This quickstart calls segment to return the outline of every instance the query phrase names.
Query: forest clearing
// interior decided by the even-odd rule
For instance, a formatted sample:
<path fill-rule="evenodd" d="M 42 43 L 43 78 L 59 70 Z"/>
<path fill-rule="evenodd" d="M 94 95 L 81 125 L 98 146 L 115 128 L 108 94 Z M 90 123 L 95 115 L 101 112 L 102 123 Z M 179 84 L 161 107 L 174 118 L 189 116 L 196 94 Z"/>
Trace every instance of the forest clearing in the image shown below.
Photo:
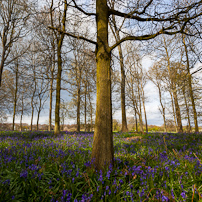
<path fill-rule="evenodd" d="M 0 201 L 44 201 L 66 201 L 80 201 L 84 202 L 91 201 L 149 201 L 200 201 L 202 198 L 202 169 L 201 158 L 202 138 L 201 134 L 153 133 L 143 135 L 132 133 L 114 133 L 114 148 L 115 158 L 114 169 L 110 166 L 104 171 L 92 169 L 91 153 L 92 149 L 93 134 L 84 133 L 64 132 L 57 136 L 50 132 L 1 132 L 0 137 L 0 170 L 1 174 L 0 183 Z"/>

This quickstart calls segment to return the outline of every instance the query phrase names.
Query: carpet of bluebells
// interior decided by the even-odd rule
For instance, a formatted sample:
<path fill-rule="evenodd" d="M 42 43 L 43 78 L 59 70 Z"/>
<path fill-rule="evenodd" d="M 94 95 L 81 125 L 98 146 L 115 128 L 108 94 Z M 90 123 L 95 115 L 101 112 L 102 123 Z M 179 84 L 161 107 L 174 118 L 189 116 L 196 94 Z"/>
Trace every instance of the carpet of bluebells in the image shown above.
<path fill-rule="evenodd" d="M 202 134 L 143 134 L 145 135 L 127 133 L 123 134 L 119 133 L 114 134 L 115 162 L 114 167 L 110 166 L 105 171 L 93 170 L 90 158 L 92 148 L 93 134 L 82 133 L 80 134 L 66 132 L 56 136 L 49 132 L 0 132 L 0 201 L 13 201 L 24 202 L 39 201 L 64 202 L 69 201 L 74 202 L 83 201 L 108 202 L 112 201 L 116 202 L 123 201 L 145 202 L 150 201 L 187 201 L 189 202 L 202 201 Z"/>

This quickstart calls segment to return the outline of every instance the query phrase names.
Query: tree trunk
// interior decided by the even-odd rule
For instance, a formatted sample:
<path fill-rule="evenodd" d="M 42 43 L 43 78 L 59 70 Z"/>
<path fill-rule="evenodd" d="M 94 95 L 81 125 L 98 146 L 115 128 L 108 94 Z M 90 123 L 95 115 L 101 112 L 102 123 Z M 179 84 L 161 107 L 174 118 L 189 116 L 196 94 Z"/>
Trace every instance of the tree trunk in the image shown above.
<path fill-rule="evenodd" d="M 177 128 L 176 117 L 175 108 L 173 100 L 173 95 L 171 91 L 169 91 L 171 97 L 171 101 L 173 113 L 173 115 L 175 127 L 176 132 L 177 132 Z"/>
<path fill-rule="evenodd" d="M 96 54 L 97 66 L 97 90 L 96 109 L 96 113 L 95 130 L 93 142 L 92 156 L 91 156 L 95 166 L 98 170 L 102 169 L 107 166 L 108 166 L 111 162 L 113 166 L 114 160 L 113 135 L 112 130 L 112 113 L 111 90 L 111 69 L 110 65 L 111 59 L 111 54 L 109 49 L 108 40 L 108 11 L 107 0 L 96 0 L 97 25 L 97 50 Z"/>
<path fill-rule="evenodd" d="M 37 131 L 39 130 L 39 126 L 38 128 L 39 124 L 39 121 L 41 109 L 41 104 L 42 100 L 40 99 L 39 109 L 38 109 L 37 122 Z"/>
<path fill-rule="evenodd" d="M 33 97 L 32 95 L 31 102 L 31 106 L 32 110 L 31 119 L 30 129 L 32 132 L 33 128 L 33 122 L 34 108 L 33 101 Z"/>
<path fill-rule="evenodd" d="M 183 132 L 181 117 L 180 109 L 178 101 L 177 92 L 177 90 L 175 82 L 174 81 L 173 88 L 174 86 L 173 93 L 174 101 L 176 113 L 177 124 L 177 128 L 178 132 L 181 132 L 179 133 Z"/>
<path fill-rule="evenodd" d="M 122 118 L 122 132 L 128 132 L 127 122 L 126 115 L 125 100 L 125 73 L 123 59 L 123 55 L 121 47 L 121 45 L 118 46 L 120 60 L 121 72 L 121 102 Z"/>
<path fill-rule="evenodd" d="M 125 98 L 125 75 L 124 62 L 122 49 L 120 44 L 118 47 L 120 61 L 121 73 L 121 102 L 122 118 L 122 132 L 128 132 L 127 122 L 126 115 Z M 115 33 L 112 28 L 111 28 L 113 35 L 114 33 L 114 38 L 116 39 L 116 43 L 118 41 L 120 41 L 120 37 L 119 30 L 117 27 L 117 23 L 116 22 L 114 14 L 112 17 L 112 21 L 114 25 L 115 31 Z M 113 4 L 113 10 L 114 8 L 114 2 Z"/>
<path fill-rule="evenodd" d="M 53 76 L 54 78 L 53 71 L 54 70 L 51 70 L 51 74 L 50 89 L 50 99 L 49 114 L 49 123 L 48 130 L 51 131 L 52 127 L 52 101 L 53 87 L 53 78 L 54 80 Z"/>
<path fill-rule="evenodd" d="M 15 76 L 16 80 L 16 81 L 15 85 L 16 83 L 15 88 L 14 101 L 13 116 L 13 124 L 12 129 L 14 132 L 15 128 L 15 119 L 16 111 L 17 99 L 18 85 L 18 62 L 17 60 L 16 71 L 16 78 Z"/>
<path fill-rule="evenodd" d="M 55 114 L 55 125 L 54 134 L 59 134 L 60 132 L 60 96 L 61 86 L 61 82 L 62 66 L 61 49 L 61 45 L 59 42 L 58 47 L 57 53 L 58 59 L 58 69 L 56 83 L 56 97 Z"/>
<path fill-rule="evenodd" d="M 80 80 L 79 83 L 77 91 L 77 132 L 80 132 Z"/>
<path fill-rule="evenodd" d="M 145 118 L 146 132 L 147 133 L 148 133 L 148 129 L 147 118 L 146 112 L 145 103 L 144 91 L 142 83 L 142 82 L 141 80 L 141 85 L 142 97 L 143 107 Z"/>
<path fill-rule="evenodd" d="M 166 120 L 165 115 L 165 108 L 162 102 L 162 98 L 161 89 L 159 85 L 157 85 L 158 90 L 159 94 L 159 99 L 162 110 L 162 114 L 164 122 L 164 132 L 167 132 Z"/>
<path fill-rule="evenodd" d="M 89 98 L 90 112 L 90 132 L 94 131 L 93 130 L 93 109 L 91 101 L 90 93 L 88 94 Z"/>
<path fill-rule="evenodd" d="M 170 57 L 168 53 L 167 44 L 166 46 L 165 37 L 164 40 L 164 45 L 165 45 L 164 47 L 166 52 L 166 56 L 167 62 L 168 63 L 167 66 L 169 72 L 169 76 L 171 83 L 171 88 L 173 95 L 174 100 L 175 108 L 177 123 L 177 132 L 183 132 L 181 117 L 180 108 L 178 103 L 177 92 L 176 83 L 174 82 L 176 82 L 174 78 L 173 77 L 175 76 L 175 72 L 171 72 L 170 61 Z"/>
<path fill-rule="evenodd" d="M 186 56 L 187 67 L 188 79 L 189 92 L 191 100 L 193 111 L 194 116 L 195 132 L 198 132 L 199 131 L 198 126 L 197 114 L 196 109 L 194 98 L 193 94 L 192 83 L 192 77 L 190 73 L 190 69 L 189 58 L 187 47 L 186 45 L 184 35 L 183 37 L 183 42 L 185 50 Z"/>
<path fill-rule="evenodd" d="M 135 119 L 136 131 L 138 134 L 138 128 L 137 115 L 136 108 L 135 111 Z"/>
<path fill-rule="evenodd" d="M 87 122 L 87 119 L 86 121 L 87 117 L 87 105 L 86 107 L 87 103 L 87 85 L 85 81 L 85 89 L 84 102 L 84 123 L 85 127 L 84 125 L 85 129 L 85 133 L 87 129 L 87 124 L 86 126 Z"/>
<path fill-rule="evenodd" d="M 62 29 L 64 32 L 60 33 L 60 39 L 57 39 L 57 59 L 58 69 L 56 83 L 56 97 L 55 114 L 55 123 L 54 134 L 56 135 L 60 133 L 60 97 L 61 83 L 62 65 L 62 58 L 61 54 L 63 41 L 64 37 L 65 28 L 66 15 L 67 9 L 67 1 L 65 0 L 64 3 L 64 7 L 62 23 Z"/>
<path fill-rule="evenodd" d="M 139 81 L 138 84 L 138 92 L 139 106 L 139 115 L 138 113 L 139 116 L 140 130 L 141 133 L 144 133 L 143 125 L 142 114 L 142 108 L 141 101 L 142 103 L 141 98 L 140 92 Z"/>
<path fill-rule="evenodd" d="M 189 112 L 189 108 L 186 97 L 185 88 L 185 83 L 182 89 L 184 100 L 187 114 L 187 119 L 188 123 L 187 128 L 188 133 L 190 133 L 191 129 L 190 117 Z"/>
<path fill-rule="evenodd" d="M 24 130 L 22 128 L 22 120 L 24 109 L 24 105 L 23 107 L 24 103 L 23 100 L 24 102 L 23 97 L 23 93 L 22 95 L 22 100 L 21 104 L 22 104 L 21 108 L 21 112 L 20 125 L 20 131 Z"/>
<path fill-rule="evenodd" d="M 5 45 L 6 43 L 6 39 L 4 34 L 3 36 L 2 43 L 3 41 L 2 48 L 1 62 L 0 65 L 0 86 L 1 88 L 2 78 L 3 70 L 5 61 L 6 49 Z M 4 31 L 6 30 L 4 30 L 3 33 L 6 33 Z"/>

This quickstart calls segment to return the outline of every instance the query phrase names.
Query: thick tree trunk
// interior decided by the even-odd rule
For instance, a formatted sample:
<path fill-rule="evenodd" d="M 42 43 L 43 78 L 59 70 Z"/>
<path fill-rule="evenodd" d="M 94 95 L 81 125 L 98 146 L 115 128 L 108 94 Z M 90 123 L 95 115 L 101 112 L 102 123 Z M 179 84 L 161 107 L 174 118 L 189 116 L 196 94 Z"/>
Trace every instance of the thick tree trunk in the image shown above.
<path fill-rule="evenodd" d="M 15 84 L 15 88 L 14 101 L 13 116 L 13 124 L 12 129 L 14 132 L 15 128 L 15 120 L 16 110 L 17 100 L 18 86 L 18 64 L 17 62 L 16 69 L 15 81 L 16 83 Z"/>
<path fill-rule="evenodd" d="M 187 69 L 188 80 L 189 92 L 191 100 L 193 111 L 194 116 L 195 132 L 198 132 L 199 131 L 198 126 L 197 114 L 196 109 L 194 98 L 192 86 L 192 77 L 190 73 L 190 68 L 189 57 L 187 47 L 186 45 L 184 35 L 183 38 L 183 42 L 185 50 L 186 55 Z"/>
<path fill-rule="evenodd" d="M 113 166 L 114 160 L 113 135 L 112 130 L 112 114 L 111 91 L 111 69 L 110 65 L 111 59 L 111 54 L 109 49 L 108 40 L 108 11 L 107 0 L 96 0 L 97 26 L 97 50 L 96 54 L 97 64 L 97 92 L 96 109 L 96 113 L 95 130 L 93 142 L 92 156 L 91 156 L 95 166 L 98 170 L 102 169 L 107 166 L 108 166 L 111 162 Z"/>

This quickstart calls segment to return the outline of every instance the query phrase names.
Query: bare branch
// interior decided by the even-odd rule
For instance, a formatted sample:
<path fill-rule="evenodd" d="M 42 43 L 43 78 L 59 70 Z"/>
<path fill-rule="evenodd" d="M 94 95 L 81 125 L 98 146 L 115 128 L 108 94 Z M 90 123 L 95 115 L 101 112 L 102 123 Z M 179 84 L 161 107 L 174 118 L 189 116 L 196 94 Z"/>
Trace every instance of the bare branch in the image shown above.
<path fill-rule="evenodd" d="M 74 4 L 74 7 L 86 15 L 91 16 L 96 16 L 96 13 L 89 13 L 85 11 L 80 7 L 76 4 L 75 0 L 72 0 Z"/>
<path fill-rule="evenodd" d="M 183 19 L 179 19 L 179 16 L 182 14 L 188 13 L 189 11 L 195 7 L 199 6 L 201 3 L 201 1 L 192 4 L 185 9 L 181 10 L 183 11 L 178 12 L 175 14 L 171 15 L 171 17 L 163 17 L 159 18 L 155 17 L 148 17 L 144 18 L 139 16 L 139 15 L 144 14 L 144 13 L 146 9 L 152 2 L 152 1 L 153 0 L 149 1 L 142 12 L 135 11 L 128 13 L 124 13 L 113 9 L 109 9 L 109 15 L 113 14 L 114 15 L 118 15 L 116 16 L 132 19 L 134 19 L 141 22 L 145 22 L 152 21 L 158 22 L 175 21 L 180 21 L 178 20 L 184 21 L 188 20 L 193 19 L 201 15 L 202 15 L 202 12 L 198 13 L 200 14 L 195 15 L 191 18 L 188 18 L 184 17 Z"/>
<path fill-rule="evenodd" d="M 180 33 L 182 33 L 188 35 L 188 34 L 184 32 L 185 27 L 188 21 L 185 21 L 181 28 L 182 29 L 180 29 L 176 31 L 167 31 L 173 29 L 174 27 L 174 25 L 172 25 L 166 28 L 163 28 L 159 31 L 153 34 L 149 34 L 140 36 L 127 36 L 118 41 L 117 43 L 110 47 L 110 51 L 111 51 L 123 42 L 129 40 L 140 40 L 138 41 L 148 40 L 152 39 L 158 36 L 159 35 L 163 34 L 170 35 L 174 35 Z"/>
<path fill-rule="evenodd" d="M 70 33 L 66 32 L 63 31 L 58 28 L 52 27 L 53 26 L 48 26 L 48 28 L 55 30 L 56 30 L 61 33 L 66 34 L 64 35 L 70 36 L 77 39 L 81 39 L 86 41 L 95 45 L 97 45 L 97 42 L 93 41 L 82 36 L 77 36 Z"/>

